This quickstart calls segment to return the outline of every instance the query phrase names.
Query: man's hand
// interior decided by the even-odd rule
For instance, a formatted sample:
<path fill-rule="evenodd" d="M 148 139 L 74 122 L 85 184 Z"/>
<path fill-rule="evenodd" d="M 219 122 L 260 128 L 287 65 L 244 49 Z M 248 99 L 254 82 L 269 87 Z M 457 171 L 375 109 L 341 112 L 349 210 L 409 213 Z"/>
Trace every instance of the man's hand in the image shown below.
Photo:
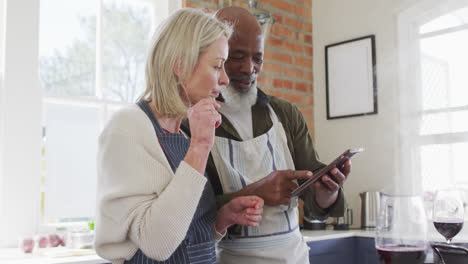
<path fill-rule="evenodd" d="M 323 209 L 327 208 L 334 204 L 338 197 L 339 191 L 343 185 L 349 174 L 351 169 L 351 162 L 348 158 L 343 165 L 339 168 L 335 168 L 330 171 L 331 175 L 327 174 L 321 177 L 320 180 L 314 183 L 315 193 L 315 198 L 318 205 Z"/>
<path fill-rule="evenodd" d="M 230 226 L 234 224 L 257 227 L 262 218 L 263 208 L 264 201 L 260 197 L 254 196 L 241 196 L 233 199 L 228 203 L 223 206 L 218 210 L 216 219 L 215 223 L 215 227 L 217 232 L 222 233 Z"/>
<path fill-rule="evenodd" d="M 300 179 L 307 179 L 312 176 L 312 172 L 308 171 L 280 170 L 282 171 L 275 171 L 271 173 L 267 176 L 260 180 L 247 186 L 240 191 L 234 194 L 234 196 L 247 195 L 256 195 L 264 199 L 265 205 L 273 206 L 286 205 L 290 204 L 291 193 L 298 185 L 295 180 Z"/>

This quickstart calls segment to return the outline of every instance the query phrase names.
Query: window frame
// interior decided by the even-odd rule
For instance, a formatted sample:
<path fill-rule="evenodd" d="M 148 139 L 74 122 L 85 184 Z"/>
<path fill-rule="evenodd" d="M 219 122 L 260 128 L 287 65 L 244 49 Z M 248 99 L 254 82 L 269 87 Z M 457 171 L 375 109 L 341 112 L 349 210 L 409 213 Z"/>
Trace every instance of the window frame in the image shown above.
<path fill-rule="evenodd" d="M 422 86 L 420 78 L 421 74 L 421 61 L 419 45 L 421 39 L 434 34 L 444 34 L 446 30 L 440 30 L 423 34 L 419 33 L 419 27 L 424 24 L 436 18 L 461 8 L 468 6 L 468 0 L 450 0 L 442 2 L 435 0 L 425 0 L 401 13 L 398 18 L 398 30 L 399 88 L 399 100 L 400 104 L 399 123 L 400 132 L 399 141 L 399 174 L 395 182 L 410 182 L 407 186 L 414 193 L 421 193 L 424 191 L 421 183 L 423 180 L 420 169 L 421 164 L 420 147 L 433 144 L 445 144 L 467 142 L 463 137 L 468 137 L 468 132 L 460 132 L 424 135 L 419 135 L 419 122 L 425 114 L 436 111 L 430 110 L 421 111 L 422 107 L 419 98 L 421 98 Z M 445 114 L 450 111 L 468 110 L 468 106 L 446 108 Z M 444 110 L 439 108 L 438 113 Z M 411 65 L 417 65 L 412 68 Z"/>
<path fill-rule="evenodd" d="M 0 101 L 0 234 L 0 247 L 16 247 L 19 235 L 33 235 L 41 230 L 41 173 L 42 115 L 43 100 L 65 103 L 96 104 L 95 100 L 87 98 L 78 98 L 74 99 L 55 97 L 44 97 L 39 80 L 39 24 L 40 0 L 0 0 L 0 37 Z M 182 0 L 173 1 L 143 0 L 151 4 L 155 15 L 164 11 L 168 14 L 182 7 Z M 115 105 L 115 102 L 103 101 L 106 107 L 110 104 Z M 97 83 L 99 78 L 96 76 Z"/>

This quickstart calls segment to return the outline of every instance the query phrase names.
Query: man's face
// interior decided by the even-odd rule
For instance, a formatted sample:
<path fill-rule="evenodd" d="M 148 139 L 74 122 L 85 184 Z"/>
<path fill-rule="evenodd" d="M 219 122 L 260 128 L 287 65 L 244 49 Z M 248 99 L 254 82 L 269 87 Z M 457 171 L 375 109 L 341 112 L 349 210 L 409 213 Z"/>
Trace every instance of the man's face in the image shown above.
<path fill-rule="evenodd" d="M 236 29 L 233 35 L 229 41 L 229 54 L 228 59 L 225 63 L 226 72 L 230 80 L 230 84 L 240 92 L 247 92 L 251 87 L 255 85 L 257 76 L 261 70 L 263 62 L 263 53 L 264 49 L 262 35 L 260 31 L 256 30 L 245 30 L 241 29 Z"/>

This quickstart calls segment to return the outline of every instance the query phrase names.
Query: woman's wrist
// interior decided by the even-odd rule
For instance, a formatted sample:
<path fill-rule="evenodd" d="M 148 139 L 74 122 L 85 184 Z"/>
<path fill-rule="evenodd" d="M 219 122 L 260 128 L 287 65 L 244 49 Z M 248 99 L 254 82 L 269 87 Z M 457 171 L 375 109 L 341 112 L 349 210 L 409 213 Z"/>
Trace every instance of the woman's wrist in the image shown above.
<path fill-rule="evenodd" d="M 211 148 L 206 146 L 195 144 L 190 144 L 190 146 L 184 159 L 184 161 L 194 168 L 196 170 L 202 174 L 204 174 L 210 151 Z"/>
<path fill-rule="evenodd" d="M 224 233 L 228 227 L 229 229 L 229 227 L 233 224 L 228 222 L 230 221 L 226 218 L 226 214 L 224 213 L 224 209 L 225 207 L 223 206 L 218 210 L 215 222 L 215 230 L 219 233 Z"/>

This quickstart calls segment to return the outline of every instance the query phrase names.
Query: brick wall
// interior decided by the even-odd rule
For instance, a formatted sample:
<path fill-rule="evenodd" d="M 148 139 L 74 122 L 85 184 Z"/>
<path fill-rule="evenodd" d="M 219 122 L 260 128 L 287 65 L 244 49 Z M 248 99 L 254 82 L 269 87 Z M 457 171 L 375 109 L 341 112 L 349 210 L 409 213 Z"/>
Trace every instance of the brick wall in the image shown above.
<path fill-rule="evenodd" d="M 259 7 L 268 10 L 274 15 L 276 22 L 272 27 L 265 46 L 264 63 L 262 72 L 259 77 L 259 86 L 268 93 L 283 98 L 296 104 L 303 114 L 312 135 L 314 130 L 313 101 L 313 83 L 312 60 L 313 56 L 312 37 L 312 0 L 259 0 Z M 223 0 L 184 0 L 183 7 L 200 7 L 214 10 L 218 9 L 218 5 Z M 231 5 L 248 8 L 248 0 L 233 0 Z"/>

